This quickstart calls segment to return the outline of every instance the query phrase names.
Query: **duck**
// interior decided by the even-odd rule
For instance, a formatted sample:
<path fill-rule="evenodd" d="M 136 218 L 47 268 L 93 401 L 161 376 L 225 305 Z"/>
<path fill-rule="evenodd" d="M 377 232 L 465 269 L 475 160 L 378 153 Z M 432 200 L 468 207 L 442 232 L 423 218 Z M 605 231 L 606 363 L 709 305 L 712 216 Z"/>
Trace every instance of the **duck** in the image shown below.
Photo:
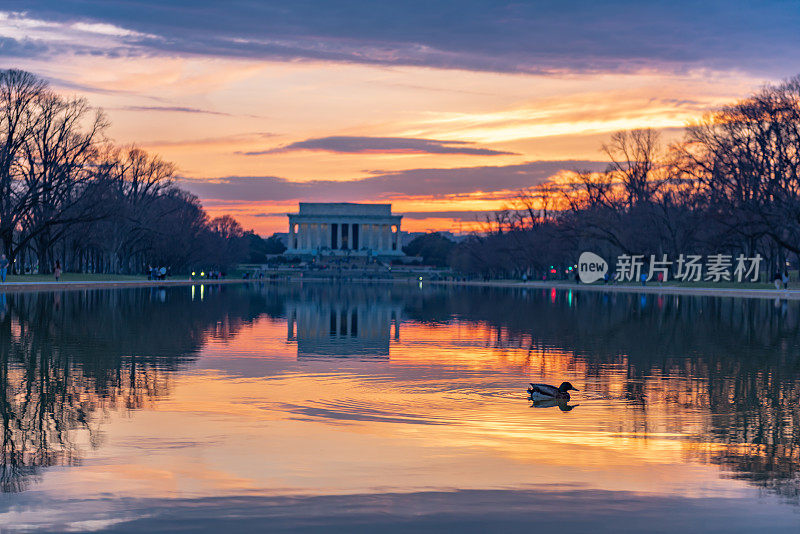
<path fill-rule="evenodd" d="M 544 384 L 537 384 L 531 383 L 530 386 L 527 390 L 532 400 L 542 400 L 553 399 L 570 400 L 569 390 L 580 391 L 569 382 L 562 382 L 560 386 L 556 387 L 552 385 Z"/>

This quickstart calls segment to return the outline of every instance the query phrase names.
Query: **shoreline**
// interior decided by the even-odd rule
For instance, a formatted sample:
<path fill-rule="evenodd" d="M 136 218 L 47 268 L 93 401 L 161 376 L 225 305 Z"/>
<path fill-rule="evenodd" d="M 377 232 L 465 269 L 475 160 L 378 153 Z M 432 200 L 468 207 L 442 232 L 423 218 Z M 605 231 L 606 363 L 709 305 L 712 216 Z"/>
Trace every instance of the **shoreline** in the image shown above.
<path fill-rule="evenodd" d="M 524 282 L 496 280 L 498 281 L 466 281 L 462 282 L 446 281 L 428 281 L 424 283 L 444 285 L 463 285 L 481 287 L 498 287 L 532 289 L 548 289 L 582 291 L 605 293 L 632 293 L 637 294 L 703 296 L 760 299 L 800 300 L 800 289 L 776 290 L 777 289 L 721 288 L 669 286 L 606 285 L 580 284 L 568 282 L 558 282 L 532 281 Z"/>
<path fill-rule="evenodd" d="M 231 284 L 252 283 L 260 280 L 246 279 L 198 280 L 186 279 L 151 280 L 143 280 L 73 281 L 52 281 L 12 282 L 0 283 L 0 293 L 12 293 L 46 291 L 80 290 L 87 289 L 114 289 L 142 287 L 180 286 L 199 285 Z"/>
<path fill-rule="evenodd" d="M 475 281 L 422 280 L 423 284 L 447 286 L 486 287 L 527 289 L 552 289 L 561 290 L 584 291 L 599 293 L 623 293 L 660 295 L 725 297 L 755 299 L 779 300 L 800 300 L 800 289 L 779 290 L 767 288 L 723 288 L 647 285 L 649 286 L 627 285 L 580 284 L 570 282 L 556 281 L 524 281 L 501 280 Z M 339 281 L 344 282 L 369 283 L 395 283 L 418 284 L 418 280 L 414 278 L 392 279 L 381 279 L 349 278 Z M 297 278 L 293 277 L 287 280 L 293 282 L 330 282 L 336 279 L 326 278 Z"/>
<path fill-rule="evenodd" d="M 557 281 L 513 281 L 509 280 L 461 281 L 424 280 L 424 284 L 443 286 L 487 287 L 527 289 L 548 289 L 582 291 L 601 293 L 632 293 L 636 294 L 700 296 L 779 300 L 800 300 L 800 289 L 779 290 L 764 288 L 754 289 L 666 286 L 611 285 L 581 284 Z M 411 278 L 391 279 L 350 278 L 341 279 L 306 277 L 290 277 L 279 280 L 259 279 L 233 279 L 211 280 L 185 279 L 157 280 L 61 281 L 6 282 L 0 285 L 0 293 L 8 293 L 97 289 L 115 289 L 143 287 L 269 283 L 285 282 L 296 283 L 308 282 L 387 283 L 417 284 L 419 280 Z"/>

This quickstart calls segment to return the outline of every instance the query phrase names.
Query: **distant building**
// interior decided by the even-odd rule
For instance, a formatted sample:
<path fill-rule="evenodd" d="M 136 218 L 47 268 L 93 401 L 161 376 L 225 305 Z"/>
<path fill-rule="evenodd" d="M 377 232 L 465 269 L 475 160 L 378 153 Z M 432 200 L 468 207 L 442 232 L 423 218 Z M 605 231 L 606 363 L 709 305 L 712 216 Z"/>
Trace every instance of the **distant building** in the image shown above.
<path fill-rule="evenodd" d="M 392 257 L 403 256 L 400 227 L 402 216 L 392 214 L 390 204 L 322 203 L 300 203 L 298 213 L 287 214 L 289 218 L 289 227 L 287 248 L 284 255 L 303 256 L 314 255 Z"/>
<path fill-rule="evenodd" d="M 274 232 L 271 237 L 277 240 L 284 245 L 288 247 L 288 233 L 284 232 Z"/>

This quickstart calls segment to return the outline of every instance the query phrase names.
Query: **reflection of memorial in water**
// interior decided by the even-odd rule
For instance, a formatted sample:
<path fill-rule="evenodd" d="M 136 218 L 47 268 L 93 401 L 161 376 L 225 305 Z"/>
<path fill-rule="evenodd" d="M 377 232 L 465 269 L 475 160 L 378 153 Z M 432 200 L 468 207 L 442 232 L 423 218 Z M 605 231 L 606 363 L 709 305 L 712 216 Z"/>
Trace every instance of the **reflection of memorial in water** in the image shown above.
<path fill-rule="evenodd" d="M 287 302 L 288 341 L 297 341 L 298 357 L 331 356 L 341 357 L 348 356 L 358 356 L 370 358 L 388 358 L 390 351 L 390 337 L 399 340 L 401 305 L 377 300 L 369 301 L 352 300 L 345 298 L 341 300 L 309 300 L 301 302 Z"/>

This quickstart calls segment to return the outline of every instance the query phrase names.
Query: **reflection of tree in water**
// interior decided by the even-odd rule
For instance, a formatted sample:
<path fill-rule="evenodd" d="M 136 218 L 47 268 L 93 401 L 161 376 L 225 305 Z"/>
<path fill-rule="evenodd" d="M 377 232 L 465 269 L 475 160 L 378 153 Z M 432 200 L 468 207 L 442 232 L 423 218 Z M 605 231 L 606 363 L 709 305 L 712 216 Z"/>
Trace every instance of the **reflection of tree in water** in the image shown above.
<path fill-rule="evenodd" d="M 619 398 L 627 414 L 606 424 L 620 426 L 609 431 L 633 433 L 645 439 L 652 432 L 675 432 L 696 437 L 685 445 L 687 456 L 720 465 L 733 476 L 790 498 L 800 498 L 800 309 L 796 303 L 755 300 L 694 297 L 667 297 L 559 291 L 477 289 L 473 291 L 432 288 L 410 297 L 405 313 L 418 321 L 437 322 L 459 319 L 489 324 L 496 332 L 492 342 L 499 348 L 527 348 L 532 354 L 553 354 L 575 369 L 577 365 L 612 398 Z M 568 352 L 569 358 L 558 356 L 558 352 Z"/>
<path fill-rule="evenodd" d="M 74 464 L 80 461 L 82 447 L 98 447 L 102 441 L 101 423 L 114 410 L 133 410 L 141 408 L 169 393 L 171 374 L 191 361 L 208 336 L 224 338 L 231 336 L 244 324 L 253 320 L 263 308 L 263 297 L 234 288 L 212 286 L 205 289 L 203 301 L 192 297 L 187 287 L 167 291 L 156 289 L 0 295 L 0 415 L 3 419 L 0 482 L 0 492 L 24 491 L 42 467 Z"/>
<path fill-rule="evenodd" d="M 641 297 L 621 294 L 568 293 L 536 290 L 454 290 L 426 287 L 423 291 L 396 286 L 293 285 L 266 285 L 261 293 L 243 288 L 210 286 L 192 296 L 189 288 L 27 294 L 0 296 L 0 414 L 3 418 L 1 491 L 25 490 L 42 467 L 78 463 L 85 447 L 97 447 L 102 441 L 101 425 L 111 411 L 140 409 L 169 393 L 171 373 L 190 363 L 207 338 L 226 339 L 262 313 L 283 318 L 287 302 L 350 300 L 403 305 L 405 316 L 429 324 L 465 321 L 487 325 L 492 336 L 486 342 L 499 349 L 524 347 L 533 355 L 526 364 L 583 372 L 625 411 L 623 417 L 609 418 L 607 430 L 647 437 L 652 433 L 678 433 L 695 437 L 686 444 L 685 453 L 691 458 L 720 465 L 731 475 L 788 497 L 798 497 L 800 471 L 800 349 L 800 315 L 797 305 L 755 300 Z"/>

